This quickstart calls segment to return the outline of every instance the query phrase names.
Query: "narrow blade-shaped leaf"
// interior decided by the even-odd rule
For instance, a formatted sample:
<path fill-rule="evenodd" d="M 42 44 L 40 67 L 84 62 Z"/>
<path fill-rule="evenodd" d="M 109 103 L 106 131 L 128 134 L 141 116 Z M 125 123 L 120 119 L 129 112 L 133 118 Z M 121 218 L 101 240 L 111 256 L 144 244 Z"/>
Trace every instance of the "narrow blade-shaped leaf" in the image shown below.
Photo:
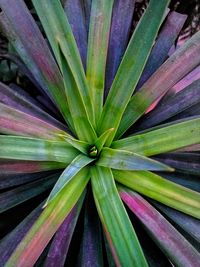
<path fill-rule="evenodd" d="M 154 201 L 153 202 L 154 206 L 157 208 L 174 222 L 178 225 L 185 231 L 190 235 L 198 242 L 200 242 L 200 221 L 197 219 L 173 209 L 163 205 Z"/>
<path fill-rule="evenodd" d="M 75 0 L 65 0 L 64 3 L 64 9 L 71 27 L 77 44 L 82 61 L 84 67 L 86 67 L 87 47 L 87 43 L 88 31 L 86 23 L 85 5 L 85 1 Z"/>
<path fill-rule="evenodd" d="M 75 148 L 79 150 L 81 152 L 87 155 L 88 153 L 89 148 L 89 144 L 83 141 L 78 140 L 67 134 L 60 134 L 59 136 L 63 138 L 64 140 Z"/>
<path fill-rule="evenodd" d="M 64 266 L 69 247 L 74 231 L 82 206 L 84 197 L 81 197 L 79 201 L 77 203 L 73 208 L 62 224 L 59 228 L 55 235 L 52 242 L 48 253 L 44 264 L 43 266 L 46 267 L 62 267 Z M 58 249 L 59 246 L 59 251 Z"/>
<path fill-rule="evenodd" d="M 93 158 L 90 158 L 82 154 L 80 154 L 71 162 L 61 175 L 53 188 L 53 189 L 50 194 L 45 205 L 46 206 L 54 199 L 65 186 L 86 166 L 94 160 Z"/>
<path fill-rule="evenodd" d="M 2 83 L 0 83 L 0 102 L 4 104 L 14 108 L 18 110 L 33 116 L 57 127 L 57 128 L 64 129 L 68 129 L 64 125 L 55 119 L 50 115 L 48 113 L 41 109 L 38 102 L 33 98 L 30 97 L 27 93 L 20 88 L 15 85 L 13 89 L 9 87 Z"/>
<path fill-rule="evenodd" d="M 43 162 L 20 160 L 16 160 L 0 159 L 0 165 L 1 175 L 6 175 L 4 176 L 11 175 L 15 175 L 24 173 L 25 174 L 43 172 L 41 171 L 58 170 L 66 167 L 66 163 L 54 162 L 47 162 L 43 161 Z"/>
<path fill-rule="evenodd" d="M 132 98 L 127 107 L 117 132 L 116 138 L 118 138 L 132 125 L 141 117 L 154 101 L 164 94 L 175 84 L 188 73 L 197 66 L 199 65 L 200 61 L 200 32 L 198 32 L 191 38 L 166 61 L 147 81 L 142 87 Z"/>
<path fill-rule="evenodd" d="M 100 134 L 112 127 L 115 128 L 111 138 L 107 141 L 107 145 L 110 145 L 114 137 L 125 109 L 137 84 L 151 49 L 163 18 L 164 13 L 169 1 L 167 0 L 161 1 L 151 0 L 149 5 L 147 9 L 133 35 L 131 39 L 125 54 L 123 58 L 108 96 L 105 104 L 101 118 L 98 125 L 98 131 Z M 155 12 L 157 16 L 152 16 Z M 115 118 L 113 121 L 113 117 Z"/>
<path fill-rule="evenodd" d="M 116 180 L 121 183 L 142 194 L 166 205 L 176 209 L 192 216 L 199 219 L 200 217 L 200 194 L 192 190 L 186 188 L 175 183 L 169 181 L 153 173 L 145 171 L 132 172 L 124 171 L 113 170 L 113 173 Z"/>
<path fill-rule="evenodd" d="M 160 161 L 164 163 L 165 164 L 167 164 L 172 167 L 177 169 L 177 170 L 182 172 L 191 174 L 196 175 L 194 174 L 199 175 L 200 173 L 200 154 L 196 153 L 186 152 L 188 153 L 168 153 L 157 156 L 155 159 Z"/>
<path fill-rule="evenodd" d="M 22 185 L 14 189 L 5 192 L 0 194 L 0 213 L 1 213 L 18 205 L 48 190 L 53 186 L 56 181 L 58 177 L 57 173 L 56 175 L 54 174 L 55 175 L 48 176 L 40 180 L 26 184 L 27 185 Z"/>
<path fill-rule="evenodd" d="M 106 1 L 108 0 L 93 0 L 92 3 L 90 18 L 90 22 L 88 42 L 87 63 L 87 68 L 86 75 L 90 92 L 93 108 L 93 112 L 95 116 L 95 122 L 97 123 L 101 115 L 103 107 L 104 85 L 105 77 L 105 73 L 107 54 L 109 38 L 110 27 L 112 14 L 112 9 L 114 0 Z"/>
<path fill-rule="evenodd" d="M 127 138 L 122 139 L 113 143 L 112 146 L 114 148 L 127 150 L 147 156 L 149 156 L 171 151 L 184 147 L 194 144 L 200 143 L 200 118 L 197 118 L 180 123 L 175 124 L 170 126 L 161 128 L 157 130 L 152 131 L 142 134 L 135 135 Z"/>
<path fill-rule="evenodd" d="M 96 164 L 100 166 L 109 167 L 114 169 L 125 170 L 144 170 L 165 171 L 173 171 L 173 169 L 164 164 L 163 164 L 158 161 L 153 160 L 135 153 L 124 150 L 120 150 L 108 148 L 103 148 L 100 157 L 96 163 Z"/>
<path fill-rule="evenodd" d="M 51 141 L 40 139 L 22 137 L 14 136 L 10 136 L 0 135 L 0 148 L 1 146 L 0 154 L 0 158 L 3 159 L 29 160 L 34 161 L 49 161 L 62 162 L 66 164 L 70 163 L 78 154 L 79 152 L 65 142 L 61 142 Z"/>
<path fill-rule="evenodd" d="M 59 48 L 61 69 L 64 77 L 64 82 L 70 110 L 71 114 L 73 114 L 73 122 L 77 136 L 83 141 L 93 142 L 96 138 L 96 134 L 89 120 L 88 114 L 86 108 L 86 106 L 83 100 L 81 93 L 77 87 L 74 80 L 71 70 L 70 70 L 62 49 L 58 44 Z"/>
<path fill-rule="evenodd" d="M 112 22 L 110 31 L 109 44 L 107 60 L 106 73 L 105 95 L 107 96 L 108 93 L 113 81 L 122 58 L 126 49 L 129 37 L 132 24 L 132 20 L 134 11 L 135 4 L 135 0 L 117 0 L 119 1 L 114 1 L 112 17 Z"/>
<path fill-rule="evenodd" d="M 51 171 L 45 171 L 43 172 L 33 173 L 15 174 L 9 174 L 1 173 L 0 182 L 0 190 L 4 190 L 10 188 L 14 188 L 14 186 L 17 186 L 33 182 L 51 175 L 57 173 L 59 176 L 59 171 L 55 172 Z M 1 165 L 0 163 L 0 167 L 1 169 Z"/>
<path fill-rule="evenodd" d="M 78 266 L 91 267 L 91 266 L 95 267 L 99 267 L 103 266 L 103 254 L 102 245 L 101 226 L 100 222 L 92 196 L 91 192 L 89 190 L 87 197 L 85 205 L 84 222 L 84 227 L 79 256 L 78 262 Z"/>
<path fill-rule="evenodd" d="M 161 66 L 168 57 L 168 54 L 175 41 L 183 26 L 187 18 L 187 15 L 178 13 L 179 12 L 172 11 L 167 17 L 165 22 L 160 33 L 152 50 L 148 60 L 141 77 L 137 86 L 138 90 L 156 70 Z"/>
<path fill-rule="evenodd" d="M 0 132 L 6 134 L 18 135 L 34 137 L 49 139 L 56 140 L 60 140 L 59 134 L 65 134 L 65 132 L 54 126 L 36 117 L 23 112 L 9 106 L 0 103 Z"/>
<path fill-rule="evenodd" d="M 12 5 L 6 0 L 0 0 L 0 6 L 3 12 L 2 12 L 0 17 L 0 21 L 5 31 L 7 37 L 21 58 L 32 73 L 42 89 L 47 93 L 60 109 L 60 110 L 67 122 L 69 122 L 69 112 L 68 108 L 66 104 L 67 100 L 64 90 L 63 80 L 58 68 L 45 40 L 40 32 L 38 27 L 36 23 L 33 19 L 28 9 L 25 4 L 23 0 L 12 1 Z M 29 37 L 27 40 L 27 36 Z"/>
<path fill-rule="evenodd" d="M 41 206 L 42 208 L 42 202 L 38 207 L 33 210 L 20 224 L 16 226 L 16 228 L 12 230 L 9 234 L 2 239 L 0 243 L 0 248 L 1 262 L 2 266 L 5 266 L 6 263 L 9 258 L 14 251 L 17 246 L 22 240 L 34 223 L 38 218 L 42 211 Z"/>
<path fill-rule="evenodd" d="M 98 138 L 95 143 L 95 145 L 98 151 L 100 152 L 104 146 L 107 140 L 110 136 L 112 133 L 114 129 L 112 128 L 110 129 L 105 132 L 99 137 Z"/>
<path fill-rule="evenodd" d="M 108 239 L 109 243 L 111 247 L 114 259 L 117 266 L 147 266 L 147 264 L 135 233 L 124 207 L 120 199 L 116 188 L 111 170 L 107 168 L 101 167 L 95 167 L 91 168 L 91 177 L 93 193 L 98 212 Z"/>
<path fill-rule="evenodd" d="M 61 64 L 60 57 L 60 47 L 67 62 L 70 74 L 83 99 L 87 112 L 90 117 L 91 122 L 93 122 L 92 104 L 89 95 L 89 90 L 87 84 L 83 66 L 81 60 L 79 52 L 70 25 L 66 16 L 63 8 L 59 0 L 48 0 L 44 1 L 36 0 L 32 0 L 37 13 L 43 26 L 53 50 L 56 58 L 59 65 Z"/>
<path fill-rule="evenodd" d="M 200 80 L 198 80 L 193 83 L 168 99 L 159 105 L 144 117 L 144 119 L 140 122 L 139 129 L 145 129 L 161 123 L 162 122 L 168 119 L 197 104 L 199 104 L 200 106 Z"/>
<path fill-rule="evenodd" d="M 120 195 L 123 200 L 138 218 L 143 224 L 153 239 L 157 244 L 169 258 L 172 263 L 176 266 L 189 266 L 198 267 L 200 259 L 200 255 L 192 245 L 171 225 L 162 215 L 145 200 L 141 196 L 136 193 L 126 189 L 120 187 Z"/>
<path fill-rule="evenodd" d="M 80 197 L 89 180 L 87 171 L 78 174 L 61 192 L 42 212 L 40 216 L 19 244 L 7 262 L 7 266 L 23 266 L 27 264 L 27 261 L 30 266 L 33 266 L 44 249 L 64 220 L 68 215 Z"/>

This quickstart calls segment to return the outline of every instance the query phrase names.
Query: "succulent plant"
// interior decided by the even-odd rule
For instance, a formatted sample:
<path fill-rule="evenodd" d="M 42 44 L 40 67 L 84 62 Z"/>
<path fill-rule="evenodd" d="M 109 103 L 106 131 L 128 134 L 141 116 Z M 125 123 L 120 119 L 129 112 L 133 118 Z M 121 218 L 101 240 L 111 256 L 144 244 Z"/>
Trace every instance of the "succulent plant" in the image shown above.
<path fill-rule="evenodd" d="M 200 82 L 199 78 L 200 52 L 200 31 L 194 35 L 178 49 L 172 49 L 187 16 L 167 10 L 169 0 L 151 0 L 145 12 L 133 33 L 131 26 L 135 2 L 131 0 L 31 0 L 38 17 L 32 15 L 23 0 L 0 0 L 0 27 L 15 51 L 10 58 L 30 80 L 34 86 L 28 88 L 21 88 L 15 84 L 10 86 L 0 83 L 0 205 L 1 218 L 0 266 L 135 266 L 199 266 L 200 258 L 199 250 L 200 234 L 200 188 L 199 184 L 200 156 L 199 152 L 200 136 Z M 31 93 L 34 87 L 37 93 Z"/>

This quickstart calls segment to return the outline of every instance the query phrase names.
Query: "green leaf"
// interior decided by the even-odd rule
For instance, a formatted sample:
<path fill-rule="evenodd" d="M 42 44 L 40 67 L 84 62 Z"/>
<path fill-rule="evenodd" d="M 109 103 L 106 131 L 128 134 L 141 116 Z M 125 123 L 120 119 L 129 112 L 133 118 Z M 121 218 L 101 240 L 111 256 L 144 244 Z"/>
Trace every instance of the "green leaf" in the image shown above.
<path fill-rule="evenodd" d="M 194 144 L 198 144 L 200 141 L 200 118 L 197 118 L 180 123 L 175 124 L 170 126 L 161 128 L 156 130 L 141 134 L 136 135 L 113 142 L 112 148 L 128 150 L 137 153 L 147 156 L 149 156 L 171 151 Z"/>
<path fill-rule="evenodd" d="M 105 231 L 117 266 L 125 266 L 123 267 L 132 266 L 147 266 L 146 261 L 136 235 L 120 198 L 117 191 L 112 173 L 110 169 L 98 166 L 91 168 L 91 174 L 92 188 L 95 201 L 99 215 L 103 225 Z"/>
<path fill-rule="evenodd" d="M 71 162 L 61 175 L 56 183 L 53 188 L 44 206 L 45 208 L 59 193 L 75 176 L 86 166 L 94 160 L 93 158 L 86 157 L 85 155 L 81 154 L 80 154 Z"/>
<path fill-rule="evenodd" d="M 58 45 L 59 46 L 60 58 L 61 69 L 64 77 L 64 82 L 69 105 L 69 107 L 71 114 L 73 114 L 72 118 L 73 122 L 76 132 L 77 136 L 83 141 L 93 142 L 96 138 L 96 134 L 89 120 L 89 118 L 86 110 L 86 106 L 81 95 L 81 93 L 77 87 L 73 76 L 68 64 L 64 55 L 61 47 Z"/>
<path fill-rule="evenodd" d="M 62 65 L 60 59 L 60 53 L 59 49 L 61 48 L 67 62 L 70 74 L 84 101 L 88 115 L 92 123 L 94 121 L 93 118 L 92 106 L 89 94 L 89 92 L 83 66 L 81 60 L 78 48 L 69 23 L 66 16 L 63 8 L 61 4 L 60 0 L 48 0 L 44 1 L 36 0 L 32 0 L 37 13 L 43 26 L 52 48 L 56 58 L 59 65 Z"/>
<path fill-rule="evenodd" d="M 141 117 L 154 101 L 167 92 L 174 85 L 197 66 L 200 64 L 200 32 L 198 32 L 191 38 L 179 49 L 158 69 L 142 87 L 131 99 L 128 105 L 124 114 L 116 135 L 116 140 L 133 124 Z"/>
<path fill-rule="evenodd" d="M 100 134 L 112 127 L 115 129 L 111 137 L 107 142 L 107 147 L 111 144 L 121 120 L 123 114 L 136 86 L 142 72 L 149 55 L 160 26 L 162 22 L 163 16 L 169 1 L 167 0 L 159 1 L 155 0 L 151 0 L 149 5 L 139 24 L 134 32 L 124 56 L 120 65 L 114 81 L 106 101 L 101 118 L 98 125 L 98 133 Z"/>
<path fill-rule="evenodd" d="M 29 266 L 33 266 L 46 246 L 62 223 L 76 203 L 80 197 L 87 184 L 89 179 L 88 174 L 86 169 L 85 171 L 80 173 L 72 180 L 70 182 L 42 212 L 37 220 L 17 247 L 9 259 L 5 266 L 9 267 L 13 266 L 25 266 L 28 261 Z"/>
<path fill-rule="evenodd" d="M 73 147 L 77 149 L 84 154 L 86 154 L 87 156 L 89 148 L 89 144 L 83 141 L 78 140 L 74 138 L 68 134 L 67 133 L 65 134 L 60 134 L 58 135 L 68 143 L 73 146 Z"/>
<path fill-rule="evenodd" d="M 108 47 L 110 26 L 111 22 L 112 13 L 112 9 L 114 0 L 106 1 L 108 0 L 93 0 L 92 3 L 90 18 L 90 24 L 88 42 L 87 65 L 86 77 L 87 77 L 89 89 L 90 89 L 90 94 L 93 106 L 93 112 L 95 116 L 95 122 L 97 123 L 101 115 L 103 107 L 104 88 L 106 63 Z"/>
<path fill-rule="evenodd" d="M 133 213 L 135 214 L 145 227 L 145 228 L 150 235 L 158 246 L 166 255 L 175 266 L 197 266 L 200 261 L 200 255 L 194 247 L 173 227 L 161 214 L 144 199 L 140 195 L 125 188 L 119 186 L 120 195 L 125 203 L 126 203 Z"/>
<path fill-rule="evenodd" d="M 100 152 L 104 146 L 106 142 L 114 130 L 114 128 L 112 128 L 108 130 L 101 135 L 95 142 L 95 147 L 97 148 L 98 152 Z"/>
<path fill-rule="evenodd" d="M 103 148 L 100 157 L 96 163 L 96 164 L 100 166 L 107 167 L 120 170 L 144 170 L 165 171 L 173 171 L 173 168 L 170 167 L 158 161 L 154 160 L 148 158 L 132 152 L 124 150 L 120 150 L 107 148 Z"/>
<path fill-rule="evenodd" d="M 15 136 L 8 136 L 0 135 L 0 159 L 10 159 L 38 161 L 49 161 L 62 162 L 67 164 L 71 162 L 78 154 L 77 150 L 70 146 L 66 142 L 56 141 L 52 141 L 40 139 Z"/>
<path fill-rule="evenodd" d="M 144 195 L 160 202 L 168 206 L 176 209 L 199 219 L 200 219 L 200 194 L 194 191 L 167 180 L 153 173 L 146 171 L 142 171 L 134 172 L 113 170 L 114 178 L 119 182 L 140 193 Z"/>

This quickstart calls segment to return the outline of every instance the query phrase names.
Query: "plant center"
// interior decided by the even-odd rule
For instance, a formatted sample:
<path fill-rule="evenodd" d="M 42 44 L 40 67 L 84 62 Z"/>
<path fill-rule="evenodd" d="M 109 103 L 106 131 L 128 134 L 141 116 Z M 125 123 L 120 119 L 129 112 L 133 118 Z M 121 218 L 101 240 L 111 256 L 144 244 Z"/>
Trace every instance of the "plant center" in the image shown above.
<path fill-rule="evenodd" d="M 96 146 L 92 146 L 91 148 L 90 146 L 89 153 L 89 157 L 94 158 L 96 158 L 98 155 L 98 150 Z"/>

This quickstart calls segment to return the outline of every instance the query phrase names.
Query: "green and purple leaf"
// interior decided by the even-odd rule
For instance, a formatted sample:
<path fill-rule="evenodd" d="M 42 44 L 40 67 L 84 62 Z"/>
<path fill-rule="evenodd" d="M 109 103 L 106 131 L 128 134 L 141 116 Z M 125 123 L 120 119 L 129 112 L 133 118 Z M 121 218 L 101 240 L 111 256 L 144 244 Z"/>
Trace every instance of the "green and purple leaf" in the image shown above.
<path fill-rule="evenodd" d="M 83 197 L 81 197 L 79 201 L 77 203 L 73 208 L 64 221 L 57 231 L 50 246 L 46 259 L 43 266 L 46 267 L 63 267 L 65 263 L 65 261 L 68 251 L 70 244 L 74 231 L 82 206 L 83 202 Z"/>
<path fill-rule="evenodd" d="M 45 40 L 42 35 L 36 23 L 30 14 L 30 13 L 25 4 L 22 0 L 12 1 L 12 5 L 6 0 L 1 0 L 0 5 L 2 12 L 0 18 L 0 22 L 4 29 L 7 37 L 23 61 L 32 73 L 37 81 L 40 85 L 42 89 L 46 92 L 57 105 L 67 122 L 69 119 L 69 111 L 67 105 L 67 99 L 64 91 L 63 80 L 58 68 L 50 51 Z M 29 37 L 27 40 L 27 36 Z"/>
<path fill-rule="evenodd" d="M 6 263 L 8 267 L 9 266 L 22 266 L 28 262 L 30 266 L 33 266 L 48 243 L 59 228 L 63 222 L 77 202 L 84 190 L 87 184 L 89 179 L 87 171 L 76 176 L 62 191 L 42 212 L 39 217 L 22 240 L 18 245 Z"/>
<path fill-rule="evenodd" d="M 123 114 L 136 86 L 144 67 L 149 55 L 157 34 L 160 26 L 162 22 L 165 11 L 169 2 L 168 0 L 161 1 L 151 0 L 149 5 L 146 11 L 136 29 L 133 34 L 119 68 L 107 98 L 104 106 L 102 115 L 98 125 L 98 133 L 101 134 L 110 128 L 115 128 L 112 135 L 107 142 L 106 145 L 110 145 L 115 135 L 121 120 Z M 152 16 L 152 13 L 156 13 L 156 16 Z"/>
<path fill-rule="evenodd" d="M 117 133 L 116 138 L 118 138 L 133 124 L 143 115 L 154 101 L 164 94 L 174 85 L 187 74 L 197 66 L 200 64 L 200 32 L 198 32 L 191 38 L 179 49 L 154 73 L 142 87 L 131 99 L 128 105 L 124 114 L 119 128 Z"/>
<path fill-rule="evenodd" d="M 105 93 L 106 97 L 108 93 L 113 81 L 122 58 L 125 52 L 128 42 L 130 34 L 131 27 L 135 4 L 135 0 L 118 0 L 114 2 L 112 16 L 112 20 L 110 32 L 108 52 L 106 70 Z"/>
<path fill-rule="evenodd" d="M 192 190 L 186 188 L 175 183 L 169 181 L 153 173 L 146 171 L 130 172 L 126 171 L 113 170 L 113 173 L 116 180 L 122 184 L 144 195 L 164 204 L 168 206 L 176 209 L 194 217 L 198 219 L 200 218 L 200 194 Z"/>
<path fill-rule="evenodd" d="M 126 203 L 131 210 L 138 218 L 142 223 L 147 231 L 153 239 L 157 244 L 169 258 L 172 263 L 176 266 L 185 266 L 198 267 L 200 259 L 200 255 L 195 249 L 165 218 L 154 208 L 145 200 L 141 196 L 136 193 L 126 189 L 119 187 L 120 195 L 125 203 Z"/>
<path fill-rule="evenodd" d="M 156 42 L 152 50 L 141 77 L 139 82 L 138 83 L 137 88 L 139 89 L 150 77 L 164 62 L 168 57 L 168 53 L 175 42 L 175 41 L 179 34 L 187 18 L 187 15 L 178 13 L 174 11 L 172 11 L 167 17 L 165 22 L 160 33 L 157 38 Z"/>

